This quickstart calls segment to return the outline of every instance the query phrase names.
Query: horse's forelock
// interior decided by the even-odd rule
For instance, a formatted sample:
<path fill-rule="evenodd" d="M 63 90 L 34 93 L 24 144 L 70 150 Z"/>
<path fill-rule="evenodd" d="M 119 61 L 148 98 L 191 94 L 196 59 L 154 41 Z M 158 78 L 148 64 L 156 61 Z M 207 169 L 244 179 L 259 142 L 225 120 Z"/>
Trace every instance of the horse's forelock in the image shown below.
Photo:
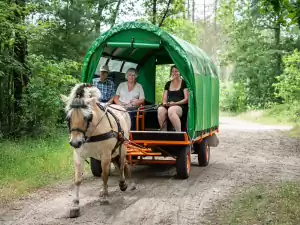
<path fill-rule="evenodd" d="M 88 88 L 87 88 L 85 93 L 85 97 L 95 97 L 96 99 L 100 99 L 102 96 L 98 88 L 93 86 Z"/>
<path fill-rule="evenodd" d="M 84 83 L 82 84 L 77 84 L 72 90 L 68 98 L 69 98 L 69 100 L 66 105 L 65 110 L 68 111 L 72 108 L 71 105 L 74 104 L 74 100 L 76 103 L 77 99 L 83 100 L 83 99 L 95 97 L 97 100 L 102 98 L 100 97 L 102 97 L 100 92 L 98 88 L 93 86 L 89 84 Z M 85 104 L 84 101 L 79 104 Z"/>
<path fill-rule="evenodd" d="M 92 110 L 91 106 L 87 104 L 84 100 L 85 99 L 75 98 L 70 104 L 66 110 L 68 112 L 67 114 L 67 118 L 70 118 L 70 116 L 74 109 L 81 110 L 82 113 L 85 118 L 89 116 L 92 112 Z"/>

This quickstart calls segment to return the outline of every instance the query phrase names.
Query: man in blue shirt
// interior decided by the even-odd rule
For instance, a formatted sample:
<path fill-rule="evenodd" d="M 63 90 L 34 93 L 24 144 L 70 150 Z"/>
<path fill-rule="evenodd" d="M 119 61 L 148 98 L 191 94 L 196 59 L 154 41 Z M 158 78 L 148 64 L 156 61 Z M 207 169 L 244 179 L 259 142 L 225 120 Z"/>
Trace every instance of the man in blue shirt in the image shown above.
<path fill-rule="evenodd" d="M 102 96 L 102 99 L 100 99 L 100 102 L 105 103 L 113 103 L 113 99 L 115 94 L 115 87 L 113 81 L 112 81 L 108 79 L 107 78 L 109 70 L 108 65 L 105 65 L 100 68 L 100 77 L 98 78 L 94 78 L 93 81 L 93 85 L 97 87 L 100 91 Z"/>

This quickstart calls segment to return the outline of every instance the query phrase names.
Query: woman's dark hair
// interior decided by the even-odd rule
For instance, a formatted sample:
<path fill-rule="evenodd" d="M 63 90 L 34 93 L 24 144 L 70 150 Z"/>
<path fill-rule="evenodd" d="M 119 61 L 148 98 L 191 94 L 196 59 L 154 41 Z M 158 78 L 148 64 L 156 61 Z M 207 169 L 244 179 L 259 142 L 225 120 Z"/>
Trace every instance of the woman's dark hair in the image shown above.
<path fill-rule="evenodd" d="M 177 66 L 176 65 L 172 65 L 170 69 L 170 78 L 172 74 L 172 69 L 175 68 L 178 70 Z"/>

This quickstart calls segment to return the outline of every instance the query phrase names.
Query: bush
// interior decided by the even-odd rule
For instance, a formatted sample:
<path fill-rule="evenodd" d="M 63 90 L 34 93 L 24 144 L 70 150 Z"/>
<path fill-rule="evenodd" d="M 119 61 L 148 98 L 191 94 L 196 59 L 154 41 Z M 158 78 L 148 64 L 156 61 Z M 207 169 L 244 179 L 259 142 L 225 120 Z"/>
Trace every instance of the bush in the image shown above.
<path fill-rule="evenodd" d="M 283 57 L 283 63 L 285 67 L 284 71 L 281 75 L 276 78 L 278 82 L 273 85 L 275 87 L 276 93 L 277 96 L 283 98 L 286 103 L 290 103 L 294 101 L 299 101 L 300 99 L 300 51 L 299 53 L 297 49 L 290 55 L 286 55 L 288 56 Z"/>
<path fill-rule="evenodd" d="M 221 111 L 230 112 L 242 112 L 246 110 L 246 98 L 244 90 L 244 86 L 240 83 L 236 83 L 230 82 L 228 83 L 221 83 L 220 100 L 220 109 Z"/>
<path fill-rule="evenodd" d="M 293 103 L 287 104 L 277 104 L 265 111 L 266 116 L 272 117 L 287 123 L 295 124 L 299 124 L 300 108 L 300 102 L 298 101 L 294 101 Z"/>
<path fill-rule="evenodd" d="M 66 60 L 58 63 L 53 61 L 46 60 L 41 56 L 36 56 L 34 55 L 30 57 L 30 62 L 32 70 L 32 76 L 28 85 L 25 90 L 21 104 L 23 112 L 21 119 L 21 130 L 33 134 L 44 132 L 48 133 L 54 128 L 56 127 L 58 121 L 64 116 L 63 107 L 64 107 L 60 99 L 60 94 L 67 94 L 73 85 L 79 82 L 79 80 L 70 75 L 74 71 L 78 71 L 79 67 L 79 64 L 75 62 Z"/>

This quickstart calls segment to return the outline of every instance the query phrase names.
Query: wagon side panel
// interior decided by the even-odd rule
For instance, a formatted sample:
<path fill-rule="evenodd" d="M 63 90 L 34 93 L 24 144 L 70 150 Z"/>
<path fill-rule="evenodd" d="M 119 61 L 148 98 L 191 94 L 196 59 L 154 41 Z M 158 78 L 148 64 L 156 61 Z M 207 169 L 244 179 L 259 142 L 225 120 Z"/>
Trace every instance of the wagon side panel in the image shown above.
<path fill-rule="evenodd" d="M 212 102 L 212 122 L 211 126 L 214 127 L 219 126 L 219 82 L 218 78 L 214 77 L 212 79 L 212 96 L 211 94 Z"/>
<path fill-rule="evenodd" d="M 219 125 L 219 82 L 217 77 L 207 76 L 202 76 L 195 77 L 195 81 L 196 87 L 195 92 L 196 100 L 195 98 L 196 106 L 196 111 L 195 120 L 196 120 L 195 127 L 196 132 L 207 131 L 211 128 Z"/>

